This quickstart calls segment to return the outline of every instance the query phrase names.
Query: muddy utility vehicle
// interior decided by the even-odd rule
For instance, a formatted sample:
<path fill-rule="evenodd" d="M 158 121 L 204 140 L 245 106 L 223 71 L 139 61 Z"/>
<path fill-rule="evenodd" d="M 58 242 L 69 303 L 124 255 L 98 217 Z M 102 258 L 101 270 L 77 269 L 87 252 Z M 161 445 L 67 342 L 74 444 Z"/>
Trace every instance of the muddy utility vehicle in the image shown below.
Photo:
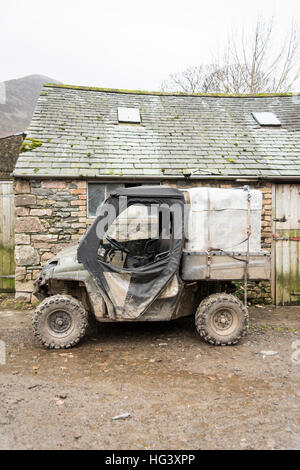
<path fill-rule="evenodd" d="M 50 348 L 67 348 L 76 345 L 85 334 L 90 320 L 95 319 L 100 322 L 133 321 L 166 321 L 190 315 L 195 315 L 196 330 L 205 341 L 217 345 L 235 344 L 245 333 L 248 327 L 247 296 L 247 280 L 269 279 L 270 273 L 270 254 L 260 250 L 262 196 L 259 190 L 251 190 L 247 187 L 236 189 L 197 188 L 181 190 L 163 186 L 141 186 L 129 188 L 120 188 L 111 194 L 98 210 L 98 216 L 78 244 L 63 250 L 45 264 L 35 284 L 35 294 L 42 301 L 35 311 L 33 322 L 34 333 L 44 346 Z M 233 281 L 244 281 L 244 304 L 232 294 Z"/>

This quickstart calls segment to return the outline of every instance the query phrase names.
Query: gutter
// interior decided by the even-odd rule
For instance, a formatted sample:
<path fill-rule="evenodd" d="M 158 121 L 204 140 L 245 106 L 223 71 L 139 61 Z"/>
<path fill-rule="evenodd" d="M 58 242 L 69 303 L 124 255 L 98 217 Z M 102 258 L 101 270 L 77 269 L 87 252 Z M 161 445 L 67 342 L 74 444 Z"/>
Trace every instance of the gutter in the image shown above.
<path fill-rule="evenodd" d="M 74 180 L 121 181 L 137 181 L 144 180 L 148 181 L 152 180 L 156 180 L 160 181 L 165 180 L 182 180 L 186 181 L 199 180 L 223 180 L 246 181 L 300 181 L 300 175 L 283 175 L 265 176 L 257 175 L 259 176 L 235 175 L 215 175 L 211 174 L 193 175 L 169 175 L 165 174 L 161 175 L 143 175 L 129 176 L 105 175 L 101 176 L 79 175 L 78 176 L 72 175 L 52 175 L 40 174 L 28 175 L 13 173 L 10 175 L 15 178 L 30 180 L 28 179 L 41 179 L 62 180 L 60 179 Z"/>

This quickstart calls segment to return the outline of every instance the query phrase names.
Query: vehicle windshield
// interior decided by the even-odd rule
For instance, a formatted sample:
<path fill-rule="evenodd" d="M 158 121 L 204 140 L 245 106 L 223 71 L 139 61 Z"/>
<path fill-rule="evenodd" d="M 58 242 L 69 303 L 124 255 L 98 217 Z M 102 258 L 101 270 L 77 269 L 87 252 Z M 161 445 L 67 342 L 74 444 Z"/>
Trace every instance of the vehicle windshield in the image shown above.
<path fill-rule="evenodd" d="M 100 260 L 120 268 L 137 268 L 156 261 L 169 255 L 170 247 L 170 233 L 166 236 L 162 237 L 161 222 L 161 212 L 158 204 L 147 205 L 139 204 L 134 204 L 124 208 L 108 227 L 104 234 L 99 247 L 98 254 Z"/>

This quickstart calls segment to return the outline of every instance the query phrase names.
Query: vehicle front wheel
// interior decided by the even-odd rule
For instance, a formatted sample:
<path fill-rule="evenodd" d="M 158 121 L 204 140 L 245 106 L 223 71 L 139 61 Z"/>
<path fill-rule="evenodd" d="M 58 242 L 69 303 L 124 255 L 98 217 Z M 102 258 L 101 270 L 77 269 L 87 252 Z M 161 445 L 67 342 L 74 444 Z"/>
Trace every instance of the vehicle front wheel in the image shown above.
<path fill-rule="evenodd" d="M 201 337 L 208 343 L 216 345 L 229 345 L 236 344 L 246 332 L 249 324 L 249 320 L 247 308 L 235 297 L 232 295 L 224 293 L 214 294 L 206 298 L 200 303 L 195 316 L 195 320 L 196 328 Z"/>
<path fill-rule="evenodd" d="M 35 311 L 32 322 L 34 334 L 38 339 L 46 348 L 53 349 L 69 348 L 76 345 L 86 333 L 88 326 L 88 313 L 84 308 L 80 301 L 68 295 L 54 295 L 43 300 Z"/>

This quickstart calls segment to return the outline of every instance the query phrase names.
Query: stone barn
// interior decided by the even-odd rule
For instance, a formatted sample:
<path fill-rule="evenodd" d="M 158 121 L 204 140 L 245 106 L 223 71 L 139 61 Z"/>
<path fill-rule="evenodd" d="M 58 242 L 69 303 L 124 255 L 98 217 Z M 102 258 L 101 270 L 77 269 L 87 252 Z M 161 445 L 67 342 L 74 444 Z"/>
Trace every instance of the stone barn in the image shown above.
<path fill-rule="evenodd" d="M 251 285 L 249 297 L 260 302 L 273 302 L 279 304 L 300 304 L 300 95 L 294 94 L 242 95 L 238 96 L 150 92 L 103 89 L 49 84 L 44 86 L 14 172 L 15 190 L 16 224 L 15 229 L 16 297 L 32 300 L 33 281 L 38 277 L 42 265 L 61 249 L 77 242 L 94 218 L 99 205 L 112 190 L 120 186 L 125 187 L 144 184 L 162 184 L 181 188 L 195 186 L 226 187 L 240 187 L 246 185 L 260 189 L 263 194 L 262 233 L 262 248 L 272 251 L 272 277 L 270 282 Z"/>

